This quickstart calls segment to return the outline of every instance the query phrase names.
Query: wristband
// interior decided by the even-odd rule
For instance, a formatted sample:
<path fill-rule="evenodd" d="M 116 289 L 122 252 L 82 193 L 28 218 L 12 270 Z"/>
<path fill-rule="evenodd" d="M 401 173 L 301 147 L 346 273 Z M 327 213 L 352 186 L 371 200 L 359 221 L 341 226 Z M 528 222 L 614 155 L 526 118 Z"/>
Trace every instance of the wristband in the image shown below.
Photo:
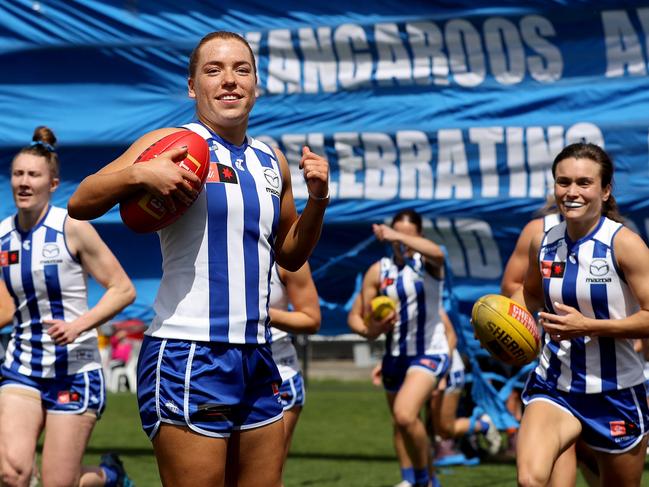
<path fill-rule="evenodd" d="M 313 196 L 309 191 L 308 194 L 309 199 L 311 199 L 315 201 L 322 201 L 326 200 L 330 198 L 329 189 L 325 197 L 317 197 Z"/>

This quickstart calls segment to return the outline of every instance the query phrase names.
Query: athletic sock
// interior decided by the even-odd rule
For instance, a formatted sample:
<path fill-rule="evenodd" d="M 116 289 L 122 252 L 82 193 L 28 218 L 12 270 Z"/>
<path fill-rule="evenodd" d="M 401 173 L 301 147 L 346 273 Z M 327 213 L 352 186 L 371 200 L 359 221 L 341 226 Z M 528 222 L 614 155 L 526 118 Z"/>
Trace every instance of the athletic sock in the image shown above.
<path fill-rule="evenodd" d="M 116 487 L 117 485 L 119 474 L 116 470 L 109 466 L 102 465 L 101 468 L 105 473 L 106 477 L 105 487 Z"/>
<path fill-rule="evenodd" d="M 415 473 L 414 468 L 410 467 L 408 468 L 401 468 L 401 474 L 402 480 L 409 482 L 411 484 L 415 484 Z"/>
<path fill-rule="evenodd" d="M 429 475 L 428 470 L 429 469 L 426 468 L 422 469 L 414 469 L 414 472 L 415 480 L 414 484 L 418 486 L 420 485 L 427 486 L 429 481 Z"/>

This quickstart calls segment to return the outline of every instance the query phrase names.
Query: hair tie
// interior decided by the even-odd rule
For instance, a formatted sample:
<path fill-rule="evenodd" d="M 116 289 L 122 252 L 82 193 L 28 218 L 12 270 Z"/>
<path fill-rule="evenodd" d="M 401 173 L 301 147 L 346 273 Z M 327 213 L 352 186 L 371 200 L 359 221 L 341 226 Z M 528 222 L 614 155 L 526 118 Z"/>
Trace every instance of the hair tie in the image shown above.
<path fill-rule="evenodd" d="M 43 148 L 49 152 L 56 152 L 55 148 L 51 144 L 40 141 L 35 141 L 31 142 L 30 147 L 38 146 L 42 146 Z"/>

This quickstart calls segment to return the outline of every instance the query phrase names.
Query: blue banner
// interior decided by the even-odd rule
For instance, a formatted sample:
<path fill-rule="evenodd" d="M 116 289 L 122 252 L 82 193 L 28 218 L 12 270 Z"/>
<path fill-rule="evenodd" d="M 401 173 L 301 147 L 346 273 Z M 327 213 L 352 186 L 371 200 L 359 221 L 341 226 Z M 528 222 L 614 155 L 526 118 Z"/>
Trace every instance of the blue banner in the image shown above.
<path fill-rule="evenodd" d="M 20 0 L 0 3 L 0 164 L 0 217 L 13 213 L 8 167 L 15 152 L 29 142 L 34 126 L 45 124 L 53 128 L 59 139 L 63 182 L 53 201 L 63 207 L 79 181 L 117 156 L 135 139 L 152 128 L 179 125 L 193 119 L 193 103 L 186 95 L 188 54 L 201 37 L 212 30 L 232 30 L 246 35 L 258 59 L 259 96 L 251 118 L 250 133 L 283 149 L 292 168 L 294 192 L 301 206 L 307 193 L 297 167 L 302 144 L 328 156 L 332 168 L 330 204 L 322 237 L 311 261 L 325 314 L 323 334 L 346 333 L 345 310 L 361 273 L 387 250 L 371 238 L 371 223 L 385 221 L 398 210 L 411 207 L 425 215 L 425 235 L 446 246 L 462 311 L 466 313 L 477 296 L 498 290 L 502 271 L 520 231 L 551 190 L 550 162 L 564 145 L 584 139 L 603 145 L 617 164 L 614 192 L 631 226 L 647 238 L 649 187 L 649 2 L 577 1 L 503 1 L 484 6 L 467 1 L 437 7 L 426 1 L 403 2 L 283 2 L 275 6 L 260 2 L 146 1 L 126 2 Z M 122 226 L 115 209 L 95 223 L 138 285 L 138 305 L 127 312 L 148 317 L 160 274 L 157 237 L 135 235 Z"/>

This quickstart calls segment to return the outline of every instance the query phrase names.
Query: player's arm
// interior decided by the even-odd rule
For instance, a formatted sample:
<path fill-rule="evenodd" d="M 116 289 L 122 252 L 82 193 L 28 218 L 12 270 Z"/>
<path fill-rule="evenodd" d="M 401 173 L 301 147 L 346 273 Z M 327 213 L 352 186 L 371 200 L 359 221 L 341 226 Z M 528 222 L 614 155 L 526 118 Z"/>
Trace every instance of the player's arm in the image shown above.
<path fill-rule="evenodd" d="M 5 285 L 4 280 L 0 279 L 0 328 L 11 324 L 12 323 L 15 310 L 15 306 L 14 302 Z"/>
<path fill-rule="evenodd" d="M 275 245 L 277 261 L 283 268 L 294 271 L 300 268 L 307 260 L 318 241 L 321 231 L 324 213 L 329 201 L 329 190 L 328 186 L 329 168 L 327 161 L 322 157 L 312 152 L 305 145 L 300 165 L 303 171 L 309 194 L 306 206 L 298 218 L 292 191 L 290 171 L 285 157 L 279 150 L 275 150 L 277 155 L 282 175 L 283 186 L 282 190 L 279 228 Z"/>
<path fill-rule="evenodd" d="M 175 211 L 174 198 L 186 205 L 191 205 L 196 191 L 191 184 L 200 185 L 200 179 L 194 174 L 181 168 L 175 163 L 185 158 L 187 150 L 180 148 L 170 149 L 147 163 L 133 164 L 139 155 L 156 141 L 165 136 L 178 131 L 178 128 L 164 128 L 147 133 L 136 141 L 120 156 L 97 172 L 85 178 L 79 185 L 68 202 L 68 211 L 71 217 L 82 220 L 89 220 L 101 216 L 118 203 L 139 190 L 145 190 L 161 198 L 166 207 L 171 211 Z"/>
<path fill-rule="evenodd" d="M 543 235 L 544 234 L 538 234 L 533 237 L 528 249 L 528 260 L 526 276 L 523 286 L 518 288 L 511 297 L 511 299 L 523 305 L 529 312 L 533 314 L 542 309 L 544 305 L 544 297 L 542 283 L 542 276 L 539 268 L 538 257 Z"/>
<path fill-rule="evenodd" d="M 389 226 L 384 224 L 374 224 L 372 229 L 377 239 L 383 242 L 399 242 L 413 250 L 422 254 L 426 262 L 436 268 L 443 267 L 445 255 L 441 247 L 434 242 L 424 237 L 404 234 L 395 230 Z"/>
<path fill-rule="evenodd" d="M 512 296 L 514 292 L 523 286 L 525 279 L 529 261 L 529 249 L 533 238 L 543 232 L 543 219 L 539 218 L 530 221 L 523 229 L 516 243 L 514 250 L 507 263 L 501 281 L 501 293 L 506 296 Z"/>
<path fill-rule="evenodd" d="M 585 317 L 574 308 L 558 303 L 554 303 L 554 307 L 558 314 L 541 313 L 542 323 L 545 329 L 553 336 L 560 335 L 561 340 L 586 335 L 619 338 L 640 338 L 649 337 L 649 283 L 647 279 L 649 272 L 649 249 L 639 236 L 627 228 L 623 226 L 614 238 L 613 244 L 618 265 L 623 273 L 627 283 L 638 303 L 640 309 L 632 315 L 622 319 L 595 319 Z"/>
<path fill-rule="evenodd" d="M 444 309 L 440 307 L 440 316 L 444 325 L 445 332 L 449 349 L 449 355 L 452 355 L 457 345 L 457 335 L 453 325 L 448 315 Z"/>
<path fill-rule="evenodd" d="M 369 319 L 365 319 L 370 314 L 369 307 L 366 313 L 364 302 L 367 298 L 369 301 L 378 295 L 378 285 L 380 266 L 379 262 L 375 262 L 367 271 L 363 279 L 361 290 L 357 295 L 348 314 L 348 325 L 352 331 L 367 339 L 374 339 L 381 333 L 370 333 L 369 326 Z"/>
<path fill-rule="evenodd" d="M 383 333 L 390 331 L 396 320 L 396 313 L 393 311 L 381 320 L 374 319 L 371 309 L 371 302 L 378 294 L 379 288 L 380 266 L 380 262 L 377 262 L 369 268 L 364 277 L 362 285 L 361 291 L 355 300 L 348 315 L 348 324 L 353 331 L 362 336 L 370 340 L 375 339 Z"/>
<path fill-rule="evenodd" d="M 70 343 L 83 332 L 99 326 L 107 321 L 135 300 L 135 291 L 134 287 L 121 265 L 90 223 L 67 218 L 65 225 L 65 232 L 70 251 L 80 260 L 83 267 L 106 291 L 96 305 L 71 323 L 60 320 L 44 320 L 45 324 L 50 325 L 47 332 L 58 345 Z"/>
<path fill-rule="evenodd" d="M 363 316 L 363 310 L 362 297 L 361 293 L 358 293 L 355 298 L 353 302 L 350 310 L 347 317 L 348 325 L 351 330 L 364 338 L 368 338 L 367 327 L 364 321 Z"/>
<path fill-rule="evenodd" d="M 314 334 L 319 330 L 321 322 L 321 315 L 317 291 L 311 275 L 309 264 L 305 263 L 298 271 L 292 272 L 279 268 L 280 276 L 285 284 L 289 300 L 294 310 L 290 311 L 273 308 L 269 308 L 271 326 L 290 333 Z"/>

